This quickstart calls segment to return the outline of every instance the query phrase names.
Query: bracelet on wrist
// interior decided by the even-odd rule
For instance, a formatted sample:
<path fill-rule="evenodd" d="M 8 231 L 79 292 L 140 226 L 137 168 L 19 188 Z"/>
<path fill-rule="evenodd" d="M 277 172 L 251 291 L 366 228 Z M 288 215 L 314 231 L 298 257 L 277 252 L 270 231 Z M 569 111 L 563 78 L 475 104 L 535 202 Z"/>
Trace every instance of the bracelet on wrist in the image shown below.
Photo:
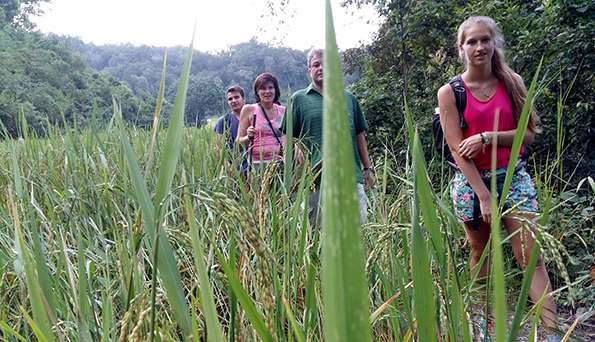
<path fill-rule="evenodd" d="M 481 132 L 480 134 L 481 140 L 483 145 L 489 145 L 491 142 L 491 134 L 484 134 L 484 132 Z"/>

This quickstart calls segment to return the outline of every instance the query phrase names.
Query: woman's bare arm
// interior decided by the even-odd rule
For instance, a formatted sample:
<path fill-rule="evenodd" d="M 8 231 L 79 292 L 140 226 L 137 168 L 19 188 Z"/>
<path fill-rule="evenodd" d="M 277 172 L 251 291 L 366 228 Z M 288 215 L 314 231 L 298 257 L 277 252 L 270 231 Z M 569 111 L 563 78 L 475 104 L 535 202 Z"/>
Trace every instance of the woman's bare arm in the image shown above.
<path fill-rule="evenodd" d="M 237 136 L 236 138 L 236 142 L 247 147 L 251 139 L 249 129 L 252 133 L 253 137 L 253 128 L 250 130 L 251 126 L 250 120 L 253 114 L 254 114 L 254 110 L 253 105 L 244 105 L 241 111 L 240 116 Z"/>
<path fill-rule="evenodd" d="M 438 92 L 438 99 L 440 111 L 440 121 L 446 141 L 453 157 L 457 165 L 479 198 L 482 215 L 485 222 L 491 222 L 491 197 L 490 192 L 481 177 L 477 168 L 472 160 L 464 158 L 459 152 L 459 146 L 463 140 L 463 133 L 459 125 L 459 115 L 456 106 L 454 94 L 449 84 L 440 88 Z"/>

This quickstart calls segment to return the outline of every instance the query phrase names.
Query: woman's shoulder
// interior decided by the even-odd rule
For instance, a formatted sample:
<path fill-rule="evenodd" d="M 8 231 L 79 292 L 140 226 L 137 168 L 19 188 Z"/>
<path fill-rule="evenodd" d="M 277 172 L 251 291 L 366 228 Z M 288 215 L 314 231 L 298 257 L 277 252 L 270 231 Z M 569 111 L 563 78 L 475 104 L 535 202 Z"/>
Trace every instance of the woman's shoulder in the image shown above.
<path fill-rule="evenodd" d="M 245 104 L 242 108 L 240 116 L 241 118 L 244 117 L 251 115 L 255 113 L 257 106 L 258 108 L 257 104 Z"/>
<path fill-rule="evenodd" d="M 443 94 L 447 92 L 450 91 L 451 88 L 449 84 L 447 83 L 446 83 L 439 88 L 438 93 L 439 97 L 442 93 Z"/>
<path fill-rule="evenodd" d="M 447 83 L 442 86 L 439 89 L 437 93 L 438 98 L 441 99 L 446 99 L 450 98 L 454 99 L 454 94 L 452 90 L 452 88 L 449 83 Z"/>

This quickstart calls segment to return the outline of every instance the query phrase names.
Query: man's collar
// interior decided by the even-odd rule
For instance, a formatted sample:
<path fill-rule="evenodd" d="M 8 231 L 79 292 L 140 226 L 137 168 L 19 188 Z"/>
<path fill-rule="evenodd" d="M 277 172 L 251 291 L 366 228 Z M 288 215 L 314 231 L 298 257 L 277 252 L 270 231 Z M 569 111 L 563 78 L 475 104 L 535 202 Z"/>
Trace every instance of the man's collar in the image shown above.
<path fill-rule="evenodd" d="M 322 96 L 322 93 L 316 88 L 315 88 L 313 83 L 310 83 L 308 87 L 306 89 L 306 94 L 310 94 L 313 91 L 317 93 Z"/>

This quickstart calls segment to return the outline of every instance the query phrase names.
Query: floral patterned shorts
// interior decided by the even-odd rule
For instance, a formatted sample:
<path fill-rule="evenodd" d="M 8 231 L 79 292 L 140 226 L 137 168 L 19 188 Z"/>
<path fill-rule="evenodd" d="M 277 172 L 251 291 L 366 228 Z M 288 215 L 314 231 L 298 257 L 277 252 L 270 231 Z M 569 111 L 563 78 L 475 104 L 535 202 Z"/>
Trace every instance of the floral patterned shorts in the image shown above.
<path fill-rule="evenodd" d="M 505 208 L 514 208 L 516 211 L 537 213 L 538 209 L 537 194 L 533 183 L 524 166 L 520 165 L 515 170 L 505 206 Z M 451 183 L 451 195 L 457 219 L 461 222 L 468 222 L 474 220 L 474 202 L 475 194 L 467 180 L 461 172 L 457 171 Z M 491 170 L 482 170 L 480 172 L 481 178 L 489 182 L 492 172 Z M 495 170 L 496 177 L 503 179 L 508 169 L 504 167 Z"/>

